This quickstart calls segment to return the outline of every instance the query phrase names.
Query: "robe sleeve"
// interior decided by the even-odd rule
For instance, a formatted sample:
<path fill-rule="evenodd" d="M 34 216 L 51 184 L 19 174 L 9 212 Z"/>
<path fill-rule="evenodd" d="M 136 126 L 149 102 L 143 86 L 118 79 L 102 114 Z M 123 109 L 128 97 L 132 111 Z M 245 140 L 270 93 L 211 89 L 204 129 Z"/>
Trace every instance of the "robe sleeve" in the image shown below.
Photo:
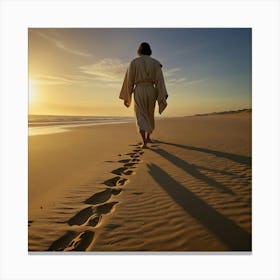
<path fill-rule="evenodd" d="M 159 113 L 161 114 L 167 106 L 167 104 L 166 100 L 168 96 L 168 95 L 165 84 L 163 74 L 161 68 L 161 63 L 158 68 L 157 66 L 156 79 L 156 85 L 158 96 L 157 95 L 157 100 L 159 108 Z"/>
<path fill-rule="evenodd" d="M 135 67 L 133 62 L 131 62 L 126 72 L 122 87 L 119 97 L 121 99 L 128 102 L 130 106 L 131 102 L 131 96 L 133 92 L 134 88 L 135 74 Z"/>

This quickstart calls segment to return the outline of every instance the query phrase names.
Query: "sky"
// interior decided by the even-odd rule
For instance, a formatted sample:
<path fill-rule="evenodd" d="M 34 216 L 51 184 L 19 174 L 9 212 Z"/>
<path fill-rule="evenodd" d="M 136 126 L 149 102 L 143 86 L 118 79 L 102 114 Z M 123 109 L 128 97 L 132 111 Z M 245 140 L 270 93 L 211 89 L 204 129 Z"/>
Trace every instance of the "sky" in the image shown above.
<path fill-rule="evenodd" d="M 152 56 L 161 62 L 168 93 L 168 106 L 163 114 L 168 117 L 177 116 L 186 116 L 195 114 L 251 108 L 252 50 L 251 29 L 247 28 L 29 28 L 28 35 L 29 106 L 29 114 L 50 115 L 133 116 L 133 105 L 128 109 L 123 105 L 123 101 L 118 98 L 126 70 L 131 60 L 137 57 L 137 49 L 141 42 L 148 42 L 152 49 Z"/>

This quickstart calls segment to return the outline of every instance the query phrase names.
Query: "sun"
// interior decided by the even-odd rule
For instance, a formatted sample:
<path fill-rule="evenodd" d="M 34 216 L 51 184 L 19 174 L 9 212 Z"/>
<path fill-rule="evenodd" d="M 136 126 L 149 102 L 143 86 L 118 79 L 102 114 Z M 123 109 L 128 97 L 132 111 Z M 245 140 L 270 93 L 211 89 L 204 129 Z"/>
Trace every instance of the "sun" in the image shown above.
<path fill-rule="evenodd" d="M 29 92 L 28 90 L 29 103 L 33 103 L 36 102 L 37 98 L 37 90 L 35 82 L 33 80 L 29 80 Z"/>

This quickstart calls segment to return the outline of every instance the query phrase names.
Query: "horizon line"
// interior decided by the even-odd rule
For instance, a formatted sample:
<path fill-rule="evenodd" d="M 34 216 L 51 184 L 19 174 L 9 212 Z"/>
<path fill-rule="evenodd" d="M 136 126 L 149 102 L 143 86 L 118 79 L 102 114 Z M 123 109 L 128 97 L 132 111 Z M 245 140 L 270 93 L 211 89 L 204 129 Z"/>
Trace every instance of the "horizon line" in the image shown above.
<path fill-rule="evenodd" d="M 243 109 L 229 110 L 219 111 L 215 111 L 203 113 L 197 113 L 189 115 L 177 116 L 155 116 L 155 118 L 162 117 L 170 118 L 177 117 L 186 117 L 193 116 L 206 115 L 213 114 L 232 113 L 237 113 L 239 112 L 251 110 L 252 112 L 252 108 L 241 108 Z M 67 115 L 61 114 L 28 114 L 28 116 L 55 116 L 74 117 L 135 117 L 134 115 L 130 116 L 111 115 L 75 115 L 65 114 Z"/>

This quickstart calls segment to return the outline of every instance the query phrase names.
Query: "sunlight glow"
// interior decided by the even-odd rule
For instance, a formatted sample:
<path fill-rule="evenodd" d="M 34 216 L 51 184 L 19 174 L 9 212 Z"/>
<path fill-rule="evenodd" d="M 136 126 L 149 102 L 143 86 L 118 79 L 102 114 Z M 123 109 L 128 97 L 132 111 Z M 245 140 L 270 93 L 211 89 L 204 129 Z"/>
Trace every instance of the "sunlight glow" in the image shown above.
<path fill-rule="evenodd" d="M 29 81 L 29 90 L 28 94 L 29 98 L 29 102 L 30 104 L 35 102 L 37 99 L 37 88 L 34 81 L 30 80 Z"/>

